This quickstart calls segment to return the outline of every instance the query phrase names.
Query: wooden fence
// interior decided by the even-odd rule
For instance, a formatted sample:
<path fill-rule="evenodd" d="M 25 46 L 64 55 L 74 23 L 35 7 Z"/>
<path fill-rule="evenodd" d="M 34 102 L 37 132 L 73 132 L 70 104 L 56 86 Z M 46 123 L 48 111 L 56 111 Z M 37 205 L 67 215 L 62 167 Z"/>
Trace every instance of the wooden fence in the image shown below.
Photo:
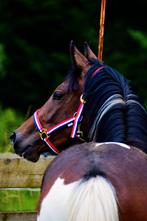
<path fill-rule="evenodd" d="M 42 177 L 46 168 L 51 162 L 53 159 L 53 157 L 46 157 L 48 158 L 41 157 L 39 161 L 35 163 L 30 162 L 14 154 L 0 154 L 0 191 L 9 190 L 9 189 L 13 190 L 30 189 L 40 188 Z M 0 221 L 35 221 L 36 219 L 36 215 L 35 211 L 33 212 L 28 211 L 26 212 L 16 212 L 10 211 L 6 212 L 0 211 Z M 2 202 L 0 198 L 0 200 L 0 205 Z"/>

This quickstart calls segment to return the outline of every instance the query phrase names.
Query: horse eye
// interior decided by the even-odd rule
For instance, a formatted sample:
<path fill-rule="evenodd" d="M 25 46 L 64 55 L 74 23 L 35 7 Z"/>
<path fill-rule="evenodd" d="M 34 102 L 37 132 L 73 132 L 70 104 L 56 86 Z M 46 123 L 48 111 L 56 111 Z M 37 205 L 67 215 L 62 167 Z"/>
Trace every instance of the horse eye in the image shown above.
<path fill-rule="evenodd" d="M 60 91 L 55 91 L 53 95 L 53 99 L 56 100 L 60 100 L 64 95 L 64 93 Z"/>

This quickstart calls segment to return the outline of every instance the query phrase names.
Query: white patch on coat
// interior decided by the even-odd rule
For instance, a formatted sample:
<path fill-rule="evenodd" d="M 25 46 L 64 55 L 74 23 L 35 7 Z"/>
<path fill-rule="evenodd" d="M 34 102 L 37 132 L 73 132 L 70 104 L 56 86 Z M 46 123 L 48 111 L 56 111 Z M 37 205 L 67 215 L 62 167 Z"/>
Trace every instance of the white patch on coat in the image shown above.
<path fill-rule="evenodd" d="M 76 184 L 76 182 L 66 185 L 64 183 L 64 179 L 58 178 L 55 182 L 48 194 L 45 197 L 41 204 L 41 208 L 39 216 L 37 217 L 37 221 L 65 221 L 67 216 L 67 202 L 69 201 L 69 197 L 73 191 L 74 188 Z"/>
<path fill-rule="evenodd" d="M 87 181 L 81 180 L 77 181 L 67 185 L 64 184 L 64 179 L 58 178 L 52 187 L 50 191 L 46 196 L 43 201 L 41 205 L 41 209 L 40 214 L 37 219 L 37 221 L 94 221 L 98 220 L 105 221 L 119 221 L 118 214 L 117 201 L 116 197 L 115 190 L 111 183 L 101 176 L 91 178 Z"/>
<path fill-rule="evenodd" d="M 129 148 L 131 147 L 126 144 L 119 142 L 104 142 L 100 143 L 96 143 L 96 146 L 104 145 L 108 145 L 111 144 L 109 145 L 115 144 L 124 148 L 131 149 Z"/>

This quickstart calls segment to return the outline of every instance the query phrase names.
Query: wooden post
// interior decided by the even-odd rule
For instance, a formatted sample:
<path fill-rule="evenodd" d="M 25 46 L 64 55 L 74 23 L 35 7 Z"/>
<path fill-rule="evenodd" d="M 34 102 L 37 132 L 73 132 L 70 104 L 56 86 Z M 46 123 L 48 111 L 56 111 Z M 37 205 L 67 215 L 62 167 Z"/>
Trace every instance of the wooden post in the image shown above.
<path fill-rule="evenodd" d="M 107 0 L 101 0 L 101 5 L 100 20 L 100 24 L 99 33 L 99 37 L 98 52 L 98 59 L 102 61 L 103 54 L 103 50 L 104 34 L 104 29 L 105 17 L 106 1 Z"/>

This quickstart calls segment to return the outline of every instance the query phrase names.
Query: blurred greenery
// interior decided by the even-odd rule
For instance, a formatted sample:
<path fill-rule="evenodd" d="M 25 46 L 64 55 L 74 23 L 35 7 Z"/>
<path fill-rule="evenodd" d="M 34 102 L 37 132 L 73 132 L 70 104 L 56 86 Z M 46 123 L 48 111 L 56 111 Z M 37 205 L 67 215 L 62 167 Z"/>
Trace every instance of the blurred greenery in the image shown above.
<path fill-rule="evenodd" d="M 31 212 L 36 211 L 37 204 L 40 192 L 40 190 L 38 189 L 11 189 L 7 190 L 0 190 L 0 196 L 1 200 L 0 207 L 0 212 L 12 212 L 27 211 Z"/>
<path fill-rule="evenodd" d="M 94 1 L 82 0 L 45 0 L 41 1 L 37 0 L 6 0 L 0 2 L 0 152 L 13 151 L 9 139 L 10 133 L 24 121 L 25 116 L 33 113 L 35 109 L 42 105 L 47 99 L 55 87 L 62 81 L 70 66 L 69 44 L 70 40 L 74 40 L 80 50 L 83 51 L 83 42 L 86 40 L 97 55 L 100 7 L 101 0 Z M 107 64 L 116 69 L 130 79 L 136 88 L 137 92 L 141 97 L 147 105 L 147 95 L 146 91 L 147 85 L 147 20 L 146 16 L 147 0 L 134 1 L 122 0 L 124 1 L 112 0 L 107 1 L 105 25 L 104 50 L 103 59 Z M 20 191 L 14 190 L 0 190 L 0 196 L 1 200 L 0 207 L 0 211 L 34 211 L 38 200 L 39 192 L 29 191 L 24 190 Z"/>
<path fill-rule="evenodd" d="M 17 112 L 11 108 L 2 109 L 4 108 L 0 107 L 0 108 L 0 136 L 1 134 L 0 141 L 0 152 L 8 152 L 13 151 L 12 148 L 9 137 L 10 137 L 10 135 L 23 120 L 23 117 Z"/>
<path fill-rule="evenodd" d="M 46 0 L 42 1 L 34 0 L 6 0 L 0 2 L 0 102 L 1 106 L 0 111 L 0 151 L 10 150 L 8 138 L 10 133 L 23 119 L 29 109 L 31 114 L 37 108 L 43 104 L 56 86 L 62 81 L 70 66 L 69 45 L 71 39 L 74 39 L 79 49 L 83 51 L 83 42 L 87 41 L 95 52 L 97 54 L 100 6 L 101 0 L 94 1 L 80 0 Z M 133 83 L 136 88 L 137 93 L 141 96 L 143 100 L 147 103 L 147 95 L 146 91 L 147 85 L 146 77 L 147 63 L 147 30 L 146 32 L 147 22 L 146 15 L 147 1 L 141 0 L 139 2 L 107 0 L 105 27 L 104 50 L 103 60 L 109 65 L 116 69 L 129 78 Z"/>

